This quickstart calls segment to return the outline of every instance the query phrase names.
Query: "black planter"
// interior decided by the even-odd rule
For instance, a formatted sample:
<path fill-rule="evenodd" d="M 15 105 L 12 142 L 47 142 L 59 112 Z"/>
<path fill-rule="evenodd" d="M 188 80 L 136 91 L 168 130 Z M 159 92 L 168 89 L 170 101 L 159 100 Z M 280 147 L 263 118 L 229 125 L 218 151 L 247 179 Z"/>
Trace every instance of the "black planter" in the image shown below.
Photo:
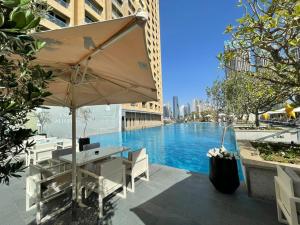
<path fill-rule="evenodd" d="M 86 137 L 87 138 L 79 138 L 79 142 L 78 140 L 79 144 L 79 151 L 83 151 L 83 146 L 87 144 L 90 144 L 90 138 Z"/>
<path fill-rule="evenodd" d="M 211 157 L 210 160 L 210 167 L 209 176 L 210 180 L 216 189 L 221 192 L 227 194 L 233 194 L 239 186 L 240 184 L 238 172 L 237 162 L 235 158 L 233 159 L 228 159 L 216 157 Z"/>

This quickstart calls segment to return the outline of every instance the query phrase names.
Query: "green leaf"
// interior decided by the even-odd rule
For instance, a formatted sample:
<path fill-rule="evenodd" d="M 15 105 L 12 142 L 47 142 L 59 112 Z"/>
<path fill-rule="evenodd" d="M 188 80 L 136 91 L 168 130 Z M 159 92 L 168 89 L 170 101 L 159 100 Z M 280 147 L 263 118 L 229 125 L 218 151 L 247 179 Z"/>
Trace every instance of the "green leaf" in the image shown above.
<path fill-rule="evenodd" d="M 39 17 L 36 18 L 29 23 L 31 24 L 29 24 L 23 28 L 25 29 L 23 30 L 26 30 L 34 28 L 38 26 L 40 22 L 41 18 Z"/>
<path fill-rule="evenodd" d="M 225 30 L 226 35 L 227 33 L 231 33 L 233 30 L 233 26 L 232 25 L 228 25 Z"/>
<path fill-rule="evenodd" d="M 27 10 L 25 14 L 26 20 L 26 25 L 29 25 L 34 19 L 35 18 L 33 14 L 30 10 Z"/>
<path fill-rule="evenodd" d="M 21 5 L 25 5 L 29 4 L 31 0 L 21 0 L 20 3 Z"/>
<path fill-rule="evenodd" d="M 5 19 L 3 13 L 0 13 L 0 27 L 2 27 L 5 21 Z"/>
<path fill-rule="evenodd" d="M 8 110 L 14 107 L 16 104 L 14 101 L 9 102 L 11 103 L 6 107 L 6 110 Z"/>
<path fill-rule="evenodd" d="M 26 24 L 26 20 L 25 13 L 24 11 L 20 11 L 19 8 L 15 8 L 11 13 L 10 16 L 10 20 L 16 23 L 15 24 L 16 28 L 22 29 Z"/>
<path fill-rule="evenodd" d="M 18 6 L 20 4 L 20 0 L 3 0 L 3 3 L 2 4 L 7 7 L 9 8 L 13 8 Z"/>
<path fill-rule="evenodd" d="M 300 16 L 300 3 L 298 2 L 295 7 L 295 14 L 298 16 Z"/>

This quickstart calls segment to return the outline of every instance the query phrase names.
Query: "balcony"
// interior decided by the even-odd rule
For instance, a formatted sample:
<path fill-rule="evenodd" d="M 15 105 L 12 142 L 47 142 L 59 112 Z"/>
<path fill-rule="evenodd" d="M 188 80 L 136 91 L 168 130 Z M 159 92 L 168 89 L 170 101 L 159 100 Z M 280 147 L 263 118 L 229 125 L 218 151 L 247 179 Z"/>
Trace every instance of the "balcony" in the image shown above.
<path fill-rule="evenodd" d="M 65 7 L 66 8 L 68 8 L 70 3 L 68 1 L 62 0 L 54 0 L 57 2 L 61 5 Z"/>
<path fill-rule="evenodd" d="M 132 2 L 129 0 L 128 3 L 128 5 L 130 9 L 134 14 L 136 10 Z"/>
<path fill-rule="evenodd" d="M 122 7 L 123 3 L 123 0 L 113 0 L 113 4 L 114 3 L 120 7 Z"/>
<path fill-rule="evenodd" d="M 85 4 L 86 4 L 92 8 L 96 13 L 100 15 L 102 13 L 103 9 L 100 5 L 96 5 L 98 4 L 90 0 L 85 0 Z"/>
<path fill-rule="evenodd" d="M 86 24 L 91 23 L 95 22 L 91 19 L 87 17 L 85 17 L 85 22 Z"/>
<path fill-rule="evenodd" d="M 61 19 L 61 18 L 54 14 L 47 13 L 46 16 L 47 19 L 52 22 L 61 27 L 67 27 L 69 24 L 65 21 Z"/>

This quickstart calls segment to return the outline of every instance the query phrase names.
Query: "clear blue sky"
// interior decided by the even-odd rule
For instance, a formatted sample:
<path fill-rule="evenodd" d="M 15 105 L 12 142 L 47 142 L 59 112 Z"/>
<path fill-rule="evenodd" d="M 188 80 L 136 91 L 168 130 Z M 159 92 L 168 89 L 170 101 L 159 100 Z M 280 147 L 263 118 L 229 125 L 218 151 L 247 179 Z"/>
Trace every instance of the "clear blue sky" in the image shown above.
<path fill-rule="evenodd" d="M 172 103 L 172 97 L 177 94 L 180 105 L 191 101 L 195 96 L 206 100 L 206 87 L 211 85 L 216 78 L 224 76 L 224 72 L 218 68 L 219 64 L 216 58 L 219 52 L 223 50 L 223 45 L 228 36 L 224 35 L 225 27 L 229 24 L 234 24 L 237 18 L 242 17 L 243 12 L 241 8 L 236 7 L 238 0 L 220 0 L 216 1 L 206 0 L 190 0 L 188 1 L 160 0 L 161 39 L 162 49 L 163 85 L 164 103 L 168 102 Z"/>

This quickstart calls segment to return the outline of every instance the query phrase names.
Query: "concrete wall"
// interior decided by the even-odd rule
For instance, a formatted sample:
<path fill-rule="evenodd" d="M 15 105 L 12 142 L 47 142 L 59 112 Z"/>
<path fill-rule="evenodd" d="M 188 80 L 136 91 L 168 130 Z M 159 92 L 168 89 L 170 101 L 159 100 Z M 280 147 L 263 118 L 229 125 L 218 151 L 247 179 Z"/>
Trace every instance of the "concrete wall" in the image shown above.
<path fill-rule="evenodd" d="M 106 133 L 118 132 L 121 131 L 121 105 L 112 105 L 108 106 L 101 106 L 83 107 L 90 109 L 90 118 L 87 123 L 86 137 L 87 136 Z M 71 138 L 71 115 L 69 115 L 69 109 L 60 107 L 52 107 L 48 110 L 49 114 L 50 122 L 45 125 L 44 129 L 44 133 L 46 133 L 50 136 L 53 136 L 67 138 Z M 79 108 L 77 111 L 77 137 L 84 137 L 83 132 L 85 123 L 82 115 Z"/>
<path fill-rule="evenodd" d="M 297 142 L 297 134 L 296 132 L 280 134 L 283 130 L 243 130 L 235 129 L 235 133 L 237 141 L 238 140 L 248 140 L 252 141 L 264 138 L 263 141 L 276 142 L 286 142 L 290 143 L 292 141 Z M 277 133 L 279 135 L 272 136 Z"/>
<path fill-rule="evenodd" d="M 249 196 L 256 198 L 270 200 L 275 200 L 275 191 L 274 176 L 276 176 L 277 172 L 276 166 L 278 165 L 282 167 L 290 167 L 298 173 L 300 172 L 300 165 L 290 164 L 286 163 L 282 163 L 271 161 L 266 161 L 260 157 L 258 153 L 255 148 L 253 148 L 249 141 L 238 141 L 238 143 L 244 176 L 246 181 L 247 188 Z"/>

